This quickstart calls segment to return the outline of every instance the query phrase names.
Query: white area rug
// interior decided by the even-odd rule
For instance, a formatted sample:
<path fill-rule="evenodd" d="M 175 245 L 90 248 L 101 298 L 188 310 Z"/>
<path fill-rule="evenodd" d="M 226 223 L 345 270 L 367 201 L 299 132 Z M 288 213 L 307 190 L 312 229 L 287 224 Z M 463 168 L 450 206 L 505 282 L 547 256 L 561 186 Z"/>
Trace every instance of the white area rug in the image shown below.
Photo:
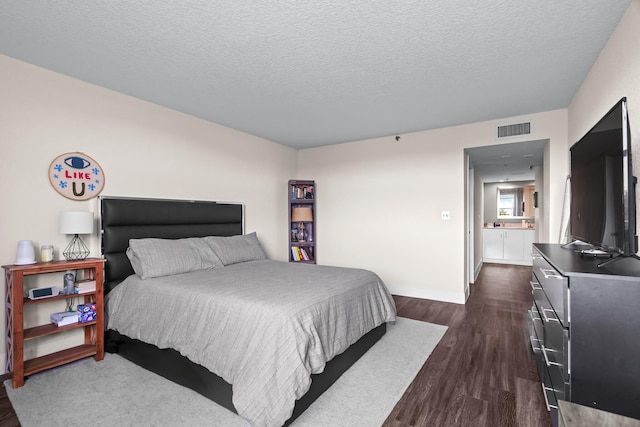
<path fill-rule="evenodd" d="M 175 384 L 116 355 L 107 354 L 102 362 L 97 363 L 91 358 L 31 376 L 22 388 L 12 389 L 9 380 L 5 384 L 9 397 L 23 427 L 38 427 L 79 425 L 104 426 L 218 426 L 223 427 L 248 426 L 246 421 L 195 392 Z M 355 364 L 292 424 L 296 427 L 356 426 L 370 427 L 382 424 L 446 331 L 446 327 L 398 317 L 397 324 L 388 326 L 386 335 Z"/>

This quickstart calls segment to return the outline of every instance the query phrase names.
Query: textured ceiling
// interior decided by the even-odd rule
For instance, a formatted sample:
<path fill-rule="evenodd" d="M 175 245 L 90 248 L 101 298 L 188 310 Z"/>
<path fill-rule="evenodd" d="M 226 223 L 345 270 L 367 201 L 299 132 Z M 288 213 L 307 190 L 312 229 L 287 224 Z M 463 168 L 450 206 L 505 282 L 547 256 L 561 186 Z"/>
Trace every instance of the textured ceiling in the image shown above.
<path fill-rule="evenodd" d="M 101 86 L 294 147 L 305 148 L 566 108 L 629 4 L 631 0 L 543 0 L 539 1 L 485 0 L 412 1 L 404 0 L 333 0 L 323 1 L 243 0 L 195 1 L 156 0 L 138 1 L 2 0 L 0 7 L 0 53 Z"/>

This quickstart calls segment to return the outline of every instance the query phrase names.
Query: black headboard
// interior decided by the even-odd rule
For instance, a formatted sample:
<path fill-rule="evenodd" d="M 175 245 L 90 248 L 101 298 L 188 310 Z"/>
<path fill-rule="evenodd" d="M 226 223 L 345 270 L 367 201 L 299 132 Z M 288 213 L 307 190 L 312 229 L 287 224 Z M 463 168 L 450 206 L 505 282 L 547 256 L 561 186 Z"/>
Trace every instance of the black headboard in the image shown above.
<path fill-rule="evenodd" d="M 101 253 L 106 260 L 105 267 L 105 294 L 128 276 L 134 273 L 126 253 L 130 238 L 147 238 L 151 237 L 173 239 L 191 237 L 200 237 L 212 235 L 227 236 L 243 234 L 243 205 L 239 204 L 204 201 L 154 199 L 112 197 L 101 196 L 99 200 L 100 206 L 100 219 Z"/>

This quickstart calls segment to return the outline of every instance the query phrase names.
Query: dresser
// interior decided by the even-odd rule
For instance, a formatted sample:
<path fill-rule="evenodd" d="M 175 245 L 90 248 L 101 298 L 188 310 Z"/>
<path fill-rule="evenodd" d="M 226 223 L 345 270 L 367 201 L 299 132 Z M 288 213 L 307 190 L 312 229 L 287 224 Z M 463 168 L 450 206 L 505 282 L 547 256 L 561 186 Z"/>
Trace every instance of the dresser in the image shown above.
<path fill-rule="evenodd" d="M 535 243 L 533 247 L 531 284 L 534 302 L 527 314 L 531 347 L 534 354 L 546 401 L 554 425 L 558 425 L 558 401 L 563 400 L 640 420 L 640 260 L 633 258 L 618 259 L 604 267 L 598 267 L 605 259 L 580 254 L 577 247 Z"/>

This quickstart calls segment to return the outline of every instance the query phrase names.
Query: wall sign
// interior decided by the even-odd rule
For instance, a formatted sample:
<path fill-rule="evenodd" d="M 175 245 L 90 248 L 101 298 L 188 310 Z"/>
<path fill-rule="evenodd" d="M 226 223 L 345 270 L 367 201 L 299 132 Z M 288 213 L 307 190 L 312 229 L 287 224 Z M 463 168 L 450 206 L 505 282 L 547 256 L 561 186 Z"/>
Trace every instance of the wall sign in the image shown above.
<path fill-rule="evenodd" d="M 104 187 L 105 179 L 103 171 L 99 164 L 93 159 L 83 153 L 77 152 L 63 154 L 54 159 L 51 163 L 49 169 L 49 180 L 54 189 L 64 197 L 74 200 L 87 200 L 92 198 L 98 196 Z"/>

